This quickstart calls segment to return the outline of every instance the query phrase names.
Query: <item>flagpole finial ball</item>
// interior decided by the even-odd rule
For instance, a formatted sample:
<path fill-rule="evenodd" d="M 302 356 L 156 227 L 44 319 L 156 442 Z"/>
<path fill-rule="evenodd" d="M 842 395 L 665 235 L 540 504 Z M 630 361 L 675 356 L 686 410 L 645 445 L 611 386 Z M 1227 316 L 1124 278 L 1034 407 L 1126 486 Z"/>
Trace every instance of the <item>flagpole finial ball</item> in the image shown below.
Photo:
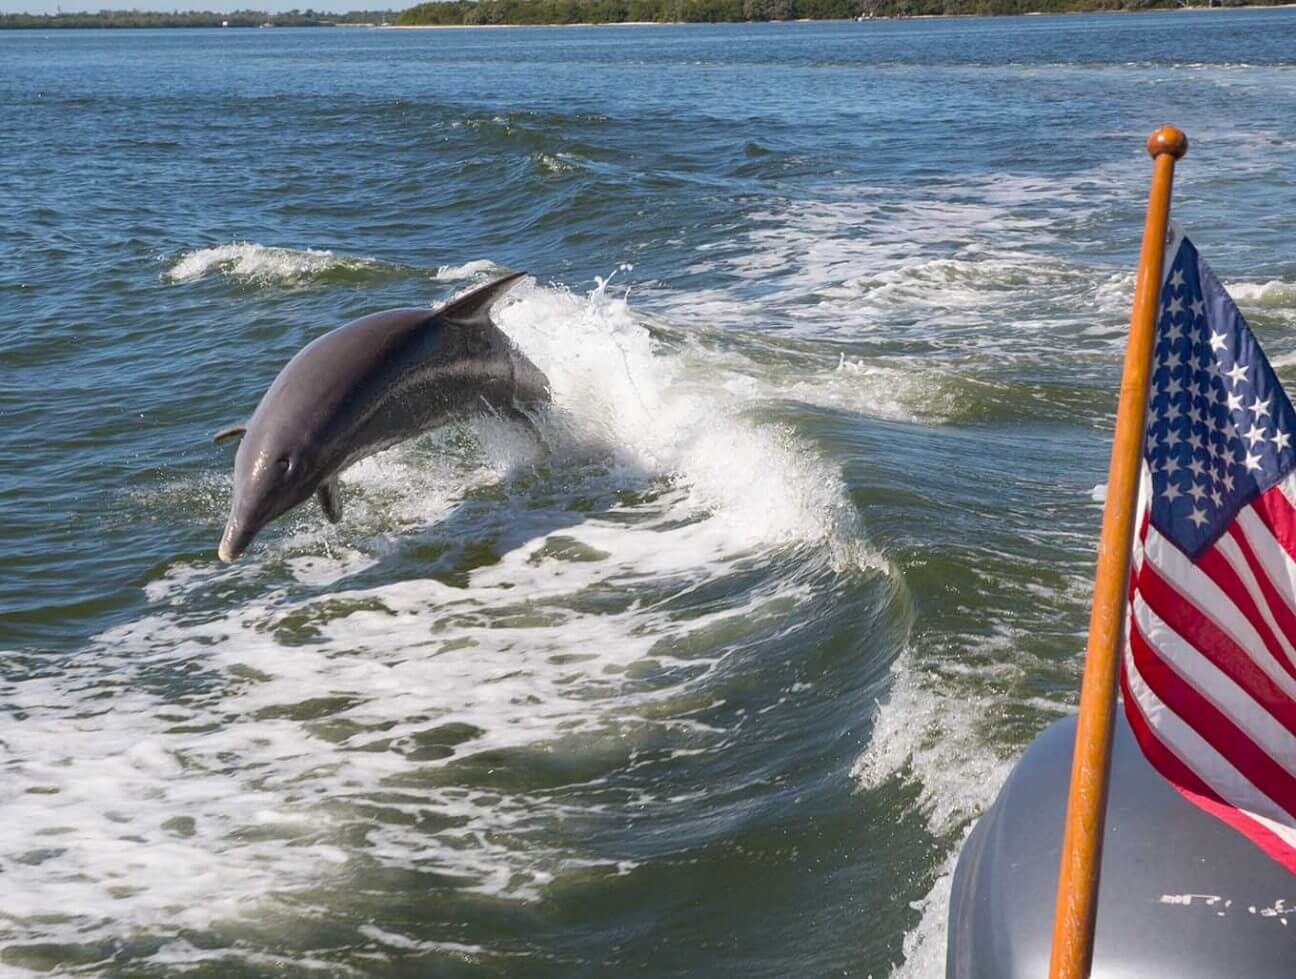
<path fill-rule="evenodd" d="M 1179 128 L 1168 126 L 1156 131 L 1149 136 L 1147 143 L 1148 152 L 1154 158 L 1167 153 L 1176 159 L 1182 158 L 1186 153 L 1188 148 L 1188 141 L 1186 136 Z"/>

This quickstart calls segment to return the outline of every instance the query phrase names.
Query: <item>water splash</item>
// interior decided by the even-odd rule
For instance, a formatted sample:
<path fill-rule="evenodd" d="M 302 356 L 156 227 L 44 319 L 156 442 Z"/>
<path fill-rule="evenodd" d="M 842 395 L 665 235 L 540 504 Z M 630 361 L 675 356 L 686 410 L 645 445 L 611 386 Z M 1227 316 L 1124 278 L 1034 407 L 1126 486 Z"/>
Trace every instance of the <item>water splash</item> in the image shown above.
<path fill-rule="evenodd" d="M 173 284 L 194 282 L 216 273 L 254 284 L 292 283 L 316 278 L 335 269 L 361 270 L 375 266 L 372 260 L 339 256 L 328 250 L 280 248 L 245 242 L 236 242 L 185 252 L 166 272 L 164 277 Z"/>
<path fill-rule="evenodd" d="M 481 259 L 467 262 L 460 265 L 443 265 L 437 269 L 436 278 L 443 280 L 462 280 L 479 278 L 502 270 L 494 262 L 488 259 Z"/>

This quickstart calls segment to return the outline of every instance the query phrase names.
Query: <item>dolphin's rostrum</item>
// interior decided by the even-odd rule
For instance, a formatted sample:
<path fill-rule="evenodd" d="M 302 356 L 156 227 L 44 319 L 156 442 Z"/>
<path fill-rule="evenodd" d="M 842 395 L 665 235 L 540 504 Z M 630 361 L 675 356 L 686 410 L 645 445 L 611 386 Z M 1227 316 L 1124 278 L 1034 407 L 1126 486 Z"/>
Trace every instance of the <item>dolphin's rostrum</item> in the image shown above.
<path fill-rule="evenodd" d="M 525 411 L 549 402 L 548 380 L 489 319 L 490 306 L 526 273 L 514 273 L 490 282 L 438 309 L 397 309 L 363 317 L 322 336 L 300 350 L 278 374 L 246 426 L 234 426 L 216 434 L 215 441 L 242 436 L 235 460 L 231 512 L 217 552 L 222 561 L 234 561 L 268 523 L 316 494 L 329 521 L 339 521 L 342 511 L 337 474 L 359 459 L 450 421 L 484 410 L 535 428 Z"/>

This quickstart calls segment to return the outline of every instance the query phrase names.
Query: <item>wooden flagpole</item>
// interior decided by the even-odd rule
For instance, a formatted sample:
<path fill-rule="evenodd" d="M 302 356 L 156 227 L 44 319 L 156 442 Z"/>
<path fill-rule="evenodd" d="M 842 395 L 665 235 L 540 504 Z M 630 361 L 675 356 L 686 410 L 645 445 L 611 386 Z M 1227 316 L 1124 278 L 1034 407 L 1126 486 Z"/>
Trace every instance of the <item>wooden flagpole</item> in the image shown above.
<path fill-rule="evenodd" d="M 1129 338 L 1122 379 L 1100 543 L 1062 851 L 1049 979 L 1086 979 L 1090 974 L 1118 679 L 1139 478 L 1141 471 L 1146 414 L 1175 162 L 1187 152 L 1187 138 L 1181 130 L 1167 126 L 1149 136 L 1147 147 L 1155 163 L 1135 290 Z"/>

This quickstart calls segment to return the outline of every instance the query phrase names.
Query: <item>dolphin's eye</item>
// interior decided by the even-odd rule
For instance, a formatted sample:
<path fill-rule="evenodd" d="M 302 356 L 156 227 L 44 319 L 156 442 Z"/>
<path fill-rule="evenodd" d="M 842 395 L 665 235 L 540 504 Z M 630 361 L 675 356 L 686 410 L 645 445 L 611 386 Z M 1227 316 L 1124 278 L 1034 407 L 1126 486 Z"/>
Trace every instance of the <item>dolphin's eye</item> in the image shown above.
<path fill-rule="evenodd" d="M 292 459 L 288 456 L 284 456 L 277 460 L 276 464 L 281 474 L 286 474 L 291 471 L 292 465 Z"/>

